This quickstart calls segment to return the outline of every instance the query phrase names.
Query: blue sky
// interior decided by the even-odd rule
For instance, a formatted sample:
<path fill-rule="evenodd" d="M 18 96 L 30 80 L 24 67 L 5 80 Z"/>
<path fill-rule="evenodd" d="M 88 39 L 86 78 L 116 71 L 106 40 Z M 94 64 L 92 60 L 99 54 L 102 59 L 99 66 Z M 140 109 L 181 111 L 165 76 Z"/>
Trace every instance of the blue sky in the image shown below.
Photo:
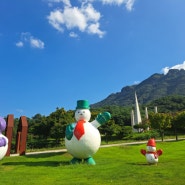
<path fill-rule="evenodd" d="M 0 81 L 1 88 L 0 95 L 0 116 L 6 116 L 13 113 L 17 117 L 24 115 L 31 118 L 38 113 L 46 116 L 55 111 L 57 107 L 74 110 L 76 106 L 76 101 L 80 99 L 87 99 L 92 104 L 102 100 L 112 93 L 120 92 L 123 87 L 137 83 L 142 81 L 155 73 L 166 73 L 171 68 L 185 68 L 185 26 L 184 22 L 185 12 L 185 0 L 79 0 L 0 0 L 0 72 L 1 76 Z"/>

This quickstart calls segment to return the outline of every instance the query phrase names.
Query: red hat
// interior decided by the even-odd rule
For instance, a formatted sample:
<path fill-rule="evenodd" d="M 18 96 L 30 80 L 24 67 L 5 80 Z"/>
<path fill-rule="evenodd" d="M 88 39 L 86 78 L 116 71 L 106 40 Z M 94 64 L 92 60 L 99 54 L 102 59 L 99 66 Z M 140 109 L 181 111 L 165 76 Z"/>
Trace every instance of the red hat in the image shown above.
<path fill-rule="evenodd" d="M 147 145 L 148 146 L 156 147 L 156 144 L 154 139 L 152 138 L 153 139 L 149 139 Z"/>

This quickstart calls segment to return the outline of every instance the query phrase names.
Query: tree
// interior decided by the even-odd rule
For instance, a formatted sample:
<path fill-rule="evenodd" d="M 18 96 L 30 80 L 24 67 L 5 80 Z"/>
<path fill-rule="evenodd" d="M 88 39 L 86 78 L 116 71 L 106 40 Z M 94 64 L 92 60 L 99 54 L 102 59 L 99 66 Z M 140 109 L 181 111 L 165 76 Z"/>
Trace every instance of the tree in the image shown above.
<path fill-rule="evenodd" d="M 164 133 L 166 129 L 171 127 L 171 119 L 172 119 L 170 114 L 158 113 L 151 113 L 150 117 L 149 115 L 150 120 L 151 128 L 158 130 L 160 133 L 162 141 L 164 140 Z"/>
<path fill-rule="evenodd" d="M 122 129 L 119 125 L 115 124 L 114 120 L 112 119 L 110 120 L 105 124 L 101 126 L 98 128 L 101 134 L 105 136 L 106 143 L 108 143 L 111 139 L 112 136 L 120 137 L 122 130 Z"/>
<path fill-rule="evenodd" d="M 123 137 L 127 139 L 127 138 L 131 137 L 133 133 L 132 128 L 131 126 L 124 126 L 123 129 Z"/>
<path fill-rule="evenodd" d="M 38 136 L 41 139 L 46 139 L 48 138 L 50 134 L 50 130 L 52 126 L 52 124 L 48 124 L 48 118 L 39 114 L 37 114 L 33 117 L 32 121 L 33 131 L 34 136 Z"/>
<path fill-rule="evenodd" d="M 172 126 L 174 128 L 176 137 L 176 140 L 178 140 L 178 137 L 177 130 L 182 129 L 180 130 L 185 130 L 185 111 L 178 113 L 173 117 Z"/>
<path fill-rule="evenodd" d="M 65 136 L 65 129 L 63 125 L 64 124 L 59 123 L 55 123 L 53 127 L 51 129 L 50 136 L 56 140 L 56 144 L 59 144 L 62 137 L 63 139 Z"/>

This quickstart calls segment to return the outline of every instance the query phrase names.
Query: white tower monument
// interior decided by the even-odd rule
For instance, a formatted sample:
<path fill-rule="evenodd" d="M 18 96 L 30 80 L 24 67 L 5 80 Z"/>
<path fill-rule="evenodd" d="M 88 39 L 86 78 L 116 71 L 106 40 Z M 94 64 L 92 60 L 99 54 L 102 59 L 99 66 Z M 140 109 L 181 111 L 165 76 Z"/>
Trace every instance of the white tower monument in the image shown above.
<path fill-rule="evenodd" d="M 135 93 L 135 125 L 138 124 L 140 124 L 142 122 L 141 117 L 140 110 L 137 97 L 136 92 Z"/>
<path fill-rule="evenodd" d="M 131 114 L 131 125 L 133 129 L 134 132 L 137 132 L 139 130 L 134 129 L 134 125 L 140 124 L 142 122 L 141 117 L 139 106 L 137 96 L 135 91 L 135 110 L 133 111 L 132 109 Z"/>

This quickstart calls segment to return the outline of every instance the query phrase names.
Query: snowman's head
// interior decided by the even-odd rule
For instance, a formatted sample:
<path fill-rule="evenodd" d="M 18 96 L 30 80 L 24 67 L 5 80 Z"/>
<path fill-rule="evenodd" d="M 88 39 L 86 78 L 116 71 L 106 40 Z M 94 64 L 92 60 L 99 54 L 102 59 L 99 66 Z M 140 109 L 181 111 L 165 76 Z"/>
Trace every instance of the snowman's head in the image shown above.
<path fill-rule="evenodd" d="M 75 117 L 76 121 L 82 120 L 89 121 L 91 117 L 91 113 L 89 109 L 77 109 L 75 112 Z"/>
<path fill-rule="evenodd" d="M 148 140 L 147 147 L 146 146 L 147 151 L 154 152 L 156 151 L 156 145 L 155 140 L 156 139 L 152 138 Z"/>
<path fill-rule="evenodd" d="M 147 151 L 151 152 L 155 152 L 156 151 L 156 147 L 150 146 L 148 146 L 146 147 Z"/>

